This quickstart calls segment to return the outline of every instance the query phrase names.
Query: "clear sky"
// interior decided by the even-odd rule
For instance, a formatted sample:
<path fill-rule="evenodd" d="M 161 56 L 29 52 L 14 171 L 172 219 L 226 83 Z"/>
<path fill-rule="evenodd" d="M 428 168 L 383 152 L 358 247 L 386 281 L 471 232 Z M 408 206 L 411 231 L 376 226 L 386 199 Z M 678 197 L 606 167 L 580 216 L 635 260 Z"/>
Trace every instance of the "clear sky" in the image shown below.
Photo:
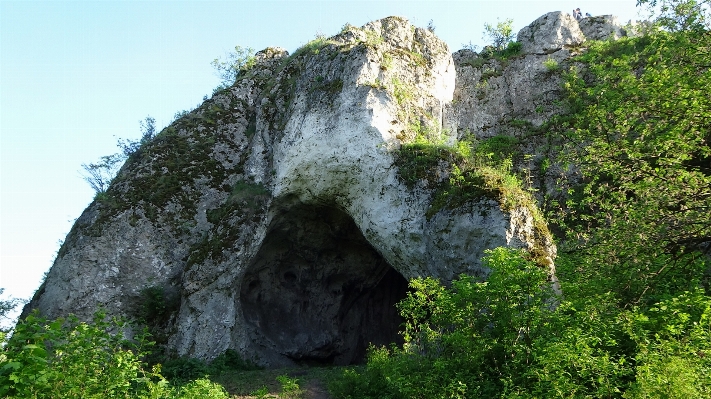
<path fill-rule="evenodd" d="M 482 37 L 484 23 L 512 17 L 516 32 L 548 11 L 570 11 L 577 7 L 594 15 L 615 14 L 623 21 L 639 18 L 635 0 L 595 1 L 162 1 L 0 1 L 0 287 L 15 298 L 29 298 L 38 287 L 44 273 L 49 269 L 60 244 L 76 219 L 93 198 L 94 192 L 80 176 L 81 164 L 96 161 L 101 156 L 117 152 L 116 138 L 139 139 L 139 121 L 149 115 L 155 117 L 159 129 L 170 123 L 176 112 L 193 108 L 220 83 L 209 62 L 239 45 L 259 50 L 271 46 L 281 46 L 292 52 L 319 34 L 334 35 L 347 23 L 357 26 L 391 15 L 407 17 L 414 25 L 425 27 L 431 19 L 438 34 L 455 52 L 468 42 L 481 46 L 486 44 Z"/>

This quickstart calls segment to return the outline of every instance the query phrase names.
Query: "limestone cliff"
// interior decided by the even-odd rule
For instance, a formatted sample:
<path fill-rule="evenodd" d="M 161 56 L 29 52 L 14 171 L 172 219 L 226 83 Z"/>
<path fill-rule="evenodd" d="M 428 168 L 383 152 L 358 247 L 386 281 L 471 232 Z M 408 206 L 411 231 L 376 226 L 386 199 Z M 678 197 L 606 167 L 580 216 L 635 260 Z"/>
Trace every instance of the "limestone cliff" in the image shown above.
<path fill-rule="evenodd" d="M 585 40 L 583 31 L 606 36 L 616 31 L 609 17 L 586 28 L 565 14 L 551 12 L 520 32 L 523 53 L 505 61 L 462 50 L 454 54 L 432 33 L 393 16 L 358 28 L 348 27 L 331 38 L 314 40 L 292 54 L 274 47 L 258 53 L 255 67 L 243 73 L 231 88 L 218 92 L 196 109 L 171 124 L 129 159 L 107 192 L 99 196 L 76 221 L 44 283 L 26 309 L 37 308 L 49 318 L 73 313 L 86 319 L 101 305 L 112 314 L 135 316 L 146 300 L 146 292 L 160 292 L 161 308 L 150 321 L 160 330 L 159 339 L 175 354 L 211 359 L 230 348 L 264 365 L 274 366 L 306 361 L 346 364 L 361 359 L 369 342 L 384 344 L 397 339 L 398 317 L 393 305 L 405 295 L 408 278 L 431 275 L 448 281 L 462 273 L 487 275 L 480 262 L 485 249 L 506 245 L 539 251 L 539 261 L 553 273 L 554 246 L 547 230 L 534 220 L 535 209 L 524 205 L 504 208 L 496 195 L 484 195 L 459 206 L 432 210 L 432 188 L 424 181 L 407 185 L 395 160 L 400 146 L 423 132 L 435 132 L 450 143 L 471 133 L 482 139 L 496 135 L 523 136 L 524 124 L 539 125 L 557 111 L 555 101 L 560 95 L 560 78 L 543 65 L 547 58 L 566 64 L 573 47 Z M 432 172 L 438 180 L 448 178 L 447 164 Z"/>

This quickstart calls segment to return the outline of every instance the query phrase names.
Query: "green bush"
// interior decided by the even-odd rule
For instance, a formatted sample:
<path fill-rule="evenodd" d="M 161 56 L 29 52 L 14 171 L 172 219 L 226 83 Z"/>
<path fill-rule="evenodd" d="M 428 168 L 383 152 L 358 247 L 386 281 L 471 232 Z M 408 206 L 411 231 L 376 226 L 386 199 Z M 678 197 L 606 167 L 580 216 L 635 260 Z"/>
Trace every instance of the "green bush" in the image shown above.
<path fill-rule="evenodd" d="M 559 65 L 558 61 L 554 59 L 549 56 L 546 60 L 543 61 L 543 64 L 546 69 L 551 72 L 558 70 L 559 66 Z"/>
<path fill-rule="evenodd" d="M 700 289 L 678 294 L 647 308 L 619 309 L 614 293 L 582 294 L 571 285 L 563 286 L 571 295 L 564 299 L 554 297 L 546 273 L 516 250 L 500 248 L 487 253 L 484 262 L 492 270 L 487 282 L 480 282 L 469 276 L 461 276 L 447 288 L 432 278 L 416 279 L 411 282 L 412 291 L 398 306 L 405 321 L 403 333 L 406 342 L 402 347 L 370 348 L 366 367 L 347 370 L 330 386 L 337 398 L 642 398 L 711 397 L 711 298 Z"/>
<path fill-rule="evenodd" d="M 410 286 L 413 291 L 398 305 L 405 322 L 403 334 L 405 343 L 401 348 L 370 348 L 366 370 L 362 373 L 347 372 L 334 389 L 342 397 L 347 397 L 345 389 L 356 389 L 351 397 L 438 398 L 460 397 L 464 398 L 501 397 L 519 386 L 526 386 L 530 369 L 534 364 L 535 344 L 547 335 L 553 313 L 551 309 L 556 300 L 547 281 L 547 273 L 525 258 L 519 250 L 499 248 L 488 252 L 483 262 L 492 270 L 487 282 L 481 282 L 470 276 L 462 276 L 453 282 L 450 290 L 432 278 L 412 280 Z"/>
<path fill-rule="evenodd" d="M 480 143 L 476 147 L 474 153 L 479 159 L 484 161 L 490 165 L 498 165 L 507 160 L 512 160 L 519 155 L 518 144 L 518 139 L 515 137 L 503 135 L 498 135 L 480 141 Z"/>
<path fill-rule="evenodd" d="M 203 360 L 192 358 L 182 358 L 182 357 L 164 361 L 162 368 L 162 375 L 168 379 L 175 382 L 180 382 L 189 381 L 207 376 L 211 374 L 209 366 Z"/>
<path fill-rule="evenodd" d="M 225 59 L 218 58 L 214 59 L 211 63 L 216 73 L 220 77 L 221 82 L 217 89 L 218 90 L 230 87 L 236 82 L 237 78 L 243 75 L 256 64 L 256 59 L 254 49 L 247 47 L 235 46 L 234 50 L 226 54 Z"/>
<path fill-rule="evenodd" d="M 228 399 L 229 397 L 227 393 L 223 387 L 205 378 L 201 378 L 188 383 L 177 390 L 177 397 L 181 399 Z"/>
<path fill-rule="evenodd" d="M 149 354 L 152 344 L 145 333 L 139 334 L 128 341 L 121 333 L 129 328 L 127 322 L 115 319 L 108 320 L 104 313 L 98 312 L 91 323 L 80 322 L 75 316 L 52 321 L 44 319 L 35 313 L 18 322 L 9 340 L 4 341 L 0 355 L 0 397 L 15 398 L 50 398 L 54 399 L 69 398 L 144 398 L 149 399 L 188 398 L 227 399 L 227 395 L 222 387 L 205 379 L 192 380 L 181 387 L 174 387 L 161 375 L 159 365 L 149 369 L 143 359 Z"/>
<path fill-rule="evenodd" d="M 99 398 L 116 398 L 139 395 L 160 376 L 145 368 L 141 358 L 147 351 L 150 345 L 145 336 L 139 336 L 132 342 L 127 341 L 119 334 L 113 335 L 108 332 L 113 329 L 121 331 L 128 326 L 122 321 L 107 321 L 105 315 L 99 311 L 91 324 L 80 322 L 74 317 L 48 321 L 34 314 L 19 322 L 3 350 L 0 360 L 0 396 L 45 398 L 68 397 Z"/>
<path fill-rule="evenodd" d="M 513 29 L 513 19 L 507 19 L 503 21 L 498 21 L 495 26 L 485 22 L 484 33 L 484 39 L 490 40 L 494 48 L 499 51 L 504 50 L 513 40 L 515 36 Z"/>
<path fill-rule="evenodd" d="M 150 326 L 162 326 L 167 322 L 173 312 L 178 310 L 180 303 L 178 295 L 172 295 L 161 286 L 150 286 L 141 290 L 140 295 L 140 305 L 137 314 L 139 321 Z"/>
<path fill-rule="evenodd" d="M 703 257 L 696 252 L 708 246 L 711 239 L 711 213 L 708 208 L 711 188 L 711 100 L 706 89 L 711 83 L 711 54 L 707 50 L 711 32 L 659 32 L 648 36 L 592 43 L 575 61 L 585 65 L 585 74 L 574 68 L 567 74 L 565 106 L 571 113 L 557 116 L 547 127 L 552 140 L 563 143 L 563 148 L 557 150 L 557 163 L 577 165 L 581 185 L 575 188 L 580 195 L 570 196 L 562 206 L 559 220 L 576 252 L 584 255 L 582 271 L 600 282 L 608 282 L 606 289 L 616 292 L 625 307 L 643 302 L 648 304 L 698 285 L 703 276 Z"/>
<path fill-rule="evenodd" d="M 298 379 L 290 377 L 286 375 L 280 375 L 275 378 L 280 383 L 282 392 L 280 393 L 279 398 L 288 399 L 295 399 L 300 398 L 303 392 L 298 383 Z"/>
<path fill-rule="evenodd" d="M 654 305 L 647 310 L 638 309 L 625 313 L 626 325 L 629 334 L 637 345 L 636 362 L 636 379 L 626 397 L 635 398 L 663 397 L 668 398 L 711 398 L 711 297 L 705 295 L 702 289 L 682 293 Z"/>
<path fill-rule="evenodd" d="M 183 357 L 172 359 L 165 361 L 162 367 L 162 375 L 173 382 L 183 382 L 192 380 L 207 376 L 217 376 L 226 371 L 245 370 L 254 370 L 260 368 L 253 363 L 245 360 L 235 350 L 229 349 L 212 361 L 208 363 L 199 359 Z"/>

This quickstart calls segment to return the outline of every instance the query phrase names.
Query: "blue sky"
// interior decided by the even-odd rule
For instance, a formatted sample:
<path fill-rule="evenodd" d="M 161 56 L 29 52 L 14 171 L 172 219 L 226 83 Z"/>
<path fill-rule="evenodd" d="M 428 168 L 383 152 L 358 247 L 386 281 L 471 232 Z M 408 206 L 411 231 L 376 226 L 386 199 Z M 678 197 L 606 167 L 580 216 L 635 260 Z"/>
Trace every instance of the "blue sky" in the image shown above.
<path fill-rule="evenodd" d="M 346 23 L 357 26 L 391 15 L 406 16 L 414 25 L 425 27 L 431 19 L 438 35 L 455 51 L 470 41 L 480 46 L 486 44 L 482 37 L 484 23 L 512 17 L 516 32 L 548 11 L 567 11 L 577 7 L 594 15 L 615 14 L 623 21 L 639 18 L 635 0 L 597 1 L 170 1 L 0 1 L 0 288 L 16 298 L 29 298 L 38 287 L 71 225 L 93 198 L 94 192 L 80 176 L 81 165 L 118 151 L 116 138 L 140 138 L 139 121 L 149 115 L 155 117 L 159 129 L 170 123 L 176 112 L 193 108 L 220 83 L 209 62 L 239 45 L 259 50 L 271 46 L 285 47 L 290 53 L 319 34 L 333 35 Z"/>

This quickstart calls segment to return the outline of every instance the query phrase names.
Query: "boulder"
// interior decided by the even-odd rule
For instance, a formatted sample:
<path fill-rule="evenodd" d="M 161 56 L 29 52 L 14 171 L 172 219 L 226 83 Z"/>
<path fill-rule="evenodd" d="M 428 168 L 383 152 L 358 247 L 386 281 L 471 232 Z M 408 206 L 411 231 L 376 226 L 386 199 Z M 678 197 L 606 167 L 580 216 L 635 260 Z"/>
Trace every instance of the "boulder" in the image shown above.
<path fill-rule="evenodd" d="M 588 17 L 579 21 L 579 26 L 584 35 L 587 40 L 616 40 L 627 35 L 626 31 L 620 24 L 617 17 L 612 15 L 604 15 L 600 16 Z"/>
<path fill-rule="evenodd" d="M 585 37 L 578 24 L 578 22 L 571 14 L 560 12 L 550 12 L 540 17 L 526 27 L 520 30 L 517 36 L 517 41 L 521 43 L 522 47 L 522 52 L 526 54 L 549 54 L 564 48 L 578 46 L 585 41 Z"/>

